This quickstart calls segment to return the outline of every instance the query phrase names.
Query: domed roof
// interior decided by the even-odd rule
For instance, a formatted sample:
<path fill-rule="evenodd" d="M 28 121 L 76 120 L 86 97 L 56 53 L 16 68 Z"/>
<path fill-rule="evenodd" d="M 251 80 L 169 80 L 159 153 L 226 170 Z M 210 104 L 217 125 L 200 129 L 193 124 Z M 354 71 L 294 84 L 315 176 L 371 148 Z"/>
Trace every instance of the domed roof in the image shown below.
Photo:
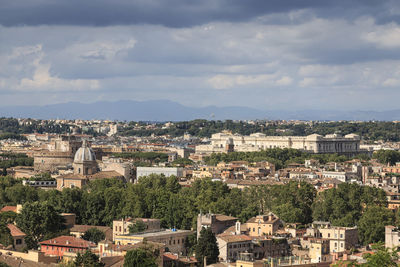
<path fill-rule="evenodd" d="M 79 148 L 75 154 L 74 161 L 75 162 L 91 161 L 95 161 L 96 159 L 95 154 L 91 148 L 87 146 L 86 140 L 84 140 L 82 144 L 82 147 Z"/>

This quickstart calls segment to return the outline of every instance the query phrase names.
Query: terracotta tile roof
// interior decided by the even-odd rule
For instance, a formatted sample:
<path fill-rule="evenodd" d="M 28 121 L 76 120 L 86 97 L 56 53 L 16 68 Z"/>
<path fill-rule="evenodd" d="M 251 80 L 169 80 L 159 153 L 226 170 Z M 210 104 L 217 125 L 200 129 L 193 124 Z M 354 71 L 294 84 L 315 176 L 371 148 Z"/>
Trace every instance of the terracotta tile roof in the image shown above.
<path fill-rule="evenodd" d="M 226 229 L 223 233 L 227 233 L 225 234 L 231 233 L 235 233 L 236 229 L 236 225 L 234 225 Z M 240 231 L 242 232 L 246 232 L 248 229 L 247 224 L 245 223 L 243 224 L 241 224 L 240 227 Z"/>
<path fill-rule="evenodd" d="M 4 206 L 0 211 L 1 212 L 6 212 L 10 211 L 15 212 L 17 211 L 17 206 Z"/>
<path fill-rule="evenodd" d="M 197 263 L 197 259 L 196 261 L 195 257 L 180 257 L 176 254 L 174 254 L 170 252 L 167 252 L 163 254 L 164 261 L 168 260 L 179 261 L 185 263 Z"/>
<path fill-rule="evenodd" d="M 216 220 L 221 221 L 227 221 L 236 220 L 234 221 L 238 220 L 238 218 L 230 216 L 220 214 L 216 214 Z"/>
<path fill-rule="evenodd" d="M 92 175 L 90 175 L 86 176 L 90 179 L 102 179 L 111 178 L 122 177 L 124 176 L 115 171 L 103 171 L 96 173 Z"/>
<path fill-rule="evenodd" d="M 255 217 L 250 218 L 246 223 L 258 223 L 259 220 L 261 220 L 261 223 L 268 224 L 274 223 L 280 219 L 276 216 L 272 214 L 271 215 L 273 216 L 272 220 L 269 220 L 269 216 L 270 214 L 267 215 L 259 215 Z"/>
<path fill-rule="evenodd" d="M 75 174 L 71 173 L 69 174 L 67 174 L 59 176 L 56 178 L 72 179 L 78 179 L 83 180 L 88 179 L 83 175 L 79 174 Z"/>
<path fill-rule="evenodd" d="M 71 236 L 60 236 L 58 237 L 40 242 L 41 245 L 47 245 L 63 247 L 83 248 L 96 247 L 95 243 Z"/>
<path fill-rule="evenodd" d="M 11 235 L 11 236 L 16 237 L 26 236 L 27 235 L 23 232 L 16 226 L 12 224 L 8 224 L 7 226 L 10 231 Z"/>
<path fill-rule="evenodd" d="M 108 257 L 103 257 L 101 258 L 101 262 L 105 264 L 105 267 L 109 267 L 114 265 L 118 263 L 123 261 L 124 260 L 124 256 L 112 256 Z"/>
<path fill-rule="evenodd" d="M 216 237 L 219 238 L 223 240 L 228 243 L 239 242 L 251 241 L 252 239 L 252 238 L 246 235 L 231 235 L 221 234 Z"/>

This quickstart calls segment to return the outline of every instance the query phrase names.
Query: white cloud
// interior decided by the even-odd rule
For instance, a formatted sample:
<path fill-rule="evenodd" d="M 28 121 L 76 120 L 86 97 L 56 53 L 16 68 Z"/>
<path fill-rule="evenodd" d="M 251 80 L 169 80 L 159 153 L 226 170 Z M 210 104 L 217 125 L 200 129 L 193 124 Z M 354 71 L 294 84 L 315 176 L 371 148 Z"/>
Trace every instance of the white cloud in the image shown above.
<path fill-rule="evenodd" d="M 395 23 L 392 23 L 387 25 L 375 26 L 373 30 L 364 34 L 363 37 L 366 41 L 377 45 L 378 47 L 383 48 L 391 49 L 400 47 L 400 26 Z"/>
<path fill-rule="evenodd" d="M 390 79 L 386 79 L 382 84 L 383 86 L 388 87 L 396 87 L 400 86 L 400 81 L 399 79 L 389 78 Z"/>
<path fill-rule="evenodd" d="M 282 78 L 276 81 L 276 85 L 281 86 L 286 86 L 292 84 L 292 80 L 293 82 L 292 78 L 291 78 L 288 76 L 283 76 Z"/>
<path fill-rule="evenodd" d="M 47 64 L 42 64 L 38 63 L 35 71 L 32 78 L 25 78 L 21 79 L 20 83 L 15 88 L 20 91 L 77 91 L 85 90 L 83 91 L 95 90 L 99 89 L 100 85 L 99 80 L 91 80 L 75 79 L 69 80 L 65 79 L 61 79 L 55 76 L 51 76 L 49 70 L 51 65 Z"/>
<path fill-rule="evenodd" d="M 124 41 L 98 41 L 83 43 L 78 43 L 73 45 L 67 49 L 67 53 L 68 52 L 72 54 L 76 54 L 80 57 L 85 59 L 106 60 L 111 60 L 115 58 L 118 53 L 134 48 L 137 40 L 131 39 Z"/>
<path fill-rule="evenodd" d="M 41 43 L 36 45 L 16 47 L 13 49 L 11 54 L 8 58 L 7 64 L 11 65 L 11 60 L 19 58 L 23 58 L 27 56 L 31 56 L 31 61 L 29 62 L 17 63 L 13 65 L 15 71 L 14 71 L 13 76 L 0 79 L 0 89 L 25 92 L 47 92 L 67 91 L 96 90 L 101 86 L 98 80 L 90 79 L 62 79 L 50 73 L 51 65 L 50 63 L 43 63 L 45 53 L 43 52 Z M 20 76 L 22 74 L 29 73 L 32 68 L 33 72 L 29 77 Z"/>

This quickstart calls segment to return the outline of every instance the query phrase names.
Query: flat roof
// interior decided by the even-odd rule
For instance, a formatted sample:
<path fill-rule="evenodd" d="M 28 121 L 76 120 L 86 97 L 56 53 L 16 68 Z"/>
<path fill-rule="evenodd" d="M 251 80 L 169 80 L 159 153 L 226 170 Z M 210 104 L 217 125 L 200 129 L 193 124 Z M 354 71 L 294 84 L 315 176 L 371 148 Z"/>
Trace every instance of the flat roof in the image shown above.
<path fill-rule="evenodd" d="M 173 234 L 190 233 L 193 231 L 189 230 L 178 230 L 178 229 L 174 231 L 171 229 L 163 229 L 165 230 L 160 230 L 156 231 L 139 233 L 134 234 L 118 235 L 117 236 L 123 237 L 121 236 L 128 237 L 141 237 L 145 238 L 148 237 L 152 237 L 163 236 Z"/>

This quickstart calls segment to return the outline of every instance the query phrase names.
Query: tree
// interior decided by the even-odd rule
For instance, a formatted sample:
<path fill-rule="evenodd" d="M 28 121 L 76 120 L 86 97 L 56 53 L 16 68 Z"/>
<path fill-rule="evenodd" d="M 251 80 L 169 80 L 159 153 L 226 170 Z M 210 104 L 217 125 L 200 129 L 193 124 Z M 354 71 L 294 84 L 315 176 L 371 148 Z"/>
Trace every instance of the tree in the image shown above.
<path fill-rule="evenodd" d="M 23 207 L 20 214 L 17 215 L 16 220 L 17 225 L 21 230 L 27 234 L 26 240 L 27 242 L 28 248 L 37 248 L 38 242 L 42 241 L 46 237 L 50 238 L 56 233 L 60 231 L 65 228 L 64 221 L 62 217 L 58 213 L 51 205 L 46 202 L 34 202 L 32 203 L 26 203 Z"/>
<path fill-rule="evenodd" d="M 6 247 L 12 245 L 13 245 L 13 239 L 12 237 L 9 229 L 5 223 L 1 223 L 0 226 L 0 244 L 1 244 Z"/>
<path fill-rule="evenodd" d="M 104 267 L 105 264 L 99 261 L 99 257 L 93 253 L 89 250 L 86 250 L 86 252 L 84 254 L 78 253 L 75 259 L 74 264 L 75 267 Z"/>
<path fill-rule="evenodd" d="M 87 230 L 82 237 L 85 240 L 93 242 L 97 244 L 100 241 L 105 239 L 105 235 L 104 232 L 103 232 L 97 228 L 94 227 Z"/>
<path fill-rule="evenodd" d="M 195 247 L 196 258 L 200 265 L 201 266 L 205 265 L 204 264 L 204 256 L 206 259 L 207 264 L 217 263 L 219 254 L 219 249 L 217 243 L 216 238 L 214 234 L 211 229 L 212 228 L 203 228 L 200 233 L 200 236 L 197 242 L 196 249 Z"/>
<path fill-rule="evenodd" d="M 379 267 L 384 266 L 388 267 L 393 266 L 393 267 L 398 266 L 396 262 L 397 261 L 399 257 L 396 252 L 395 249 L 391 250 L 391 249 L 385 247 L 383 243 L 379 243 L 372 246 L 372 249 L 375 249 L 374 254 L 365 254 L 364 257 L 365 258 L 367 262 L 366 263 L 361 265 L 361 266 L 370 267 Z"/>
<path fill-rule="evenodd" d="M 394 221 L 394 216 L 393 212 L 388 209 L 384 207 L 376 206 L 371 206 L 364 212 L 360 219 L 358 223 L 358 227 L 359 235 L 361 243 L 366 244 L 383 241 L 385 240 L 385 225 L 393 225 Z"/>
<path fill-rule="evenodd" d="M 142 232 L 146 230 L 147 226 L 142 220 L 136 220 L 135 223 L 132 224 L 128 226 L 129 232 L 130 233 L 132 234 Z"/>
<path fill-rule="evenodd" d="M 151 250 L 148 248 L 136 248 L 138 249 L 131 250 L 126 253 L 124 260 L 124 267 L 138 266 L 149 267 L 157 267 L 156 259 L 153 254 Z"/>

